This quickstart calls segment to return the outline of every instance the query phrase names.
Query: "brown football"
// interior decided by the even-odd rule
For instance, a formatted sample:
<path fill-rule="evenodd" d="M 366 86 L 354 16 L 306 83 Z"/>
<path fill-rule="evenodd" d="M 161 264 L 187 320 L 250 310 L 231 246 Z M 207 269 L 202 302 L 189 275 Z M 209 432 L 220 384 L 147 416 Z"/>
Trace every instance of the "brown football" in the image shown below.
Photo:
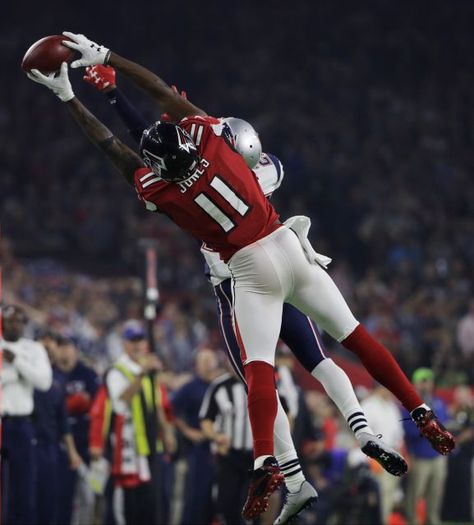
<path fill-rule="evenodd" d="M 32 69 L 37 69 L 44 73 L 48 73 L 55 72 L 59 70 L 62 62 L 69 62 L 73 59 L 75 52 L 62 44 L 62 40 L 71 40 L 63 35 L 51 35 L 43 38 L 34 43 L 27 51 L 24 56 L 21 66 L 23 70 L 28 71 Z"/>

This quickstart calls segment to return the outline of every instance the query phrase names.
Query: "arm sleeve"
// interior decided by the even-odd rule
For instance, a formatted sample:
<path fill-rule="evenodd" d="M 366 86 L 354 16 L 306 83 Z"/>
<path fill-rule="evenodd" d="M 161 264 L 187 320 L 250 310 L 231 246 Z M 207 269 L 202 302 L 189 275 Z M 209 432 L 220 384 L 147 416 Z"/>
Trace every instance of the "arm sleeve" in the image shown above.
<path fill-rule="evenodd" d="M 199 413 L 199 420 L 208 419 L 214 422 L 218 414 L 218 407 L 216 401 L 216 397 L 217 389 L 212 384 L 207 390 L 202 402 Z"/>
<path fill-rule="evenodd" d="M 283 181 L 284 175 L 284 169 L 282 164 L 280 160 L 275 155 L 271 154 L 267 154 L 270 159 L 273 163 L 275 167 L 276 175 L 276 181 L 273 190 L 274 191 L 280 187 Z"/>
<path fill-rule="evenodd" d="M 19 373 L 17 369 L 13 366 L 8 366 L 8 367 L 4 365 L 0 375 L 0 381 L 2 386 L 4 386 L 10 383 L 13 383 L 18 381 L 18 377 Z"/>
<path fill-rule="evenodd" d="M 64 436 L 66 434 L 71 432 L 70 426 L 68 420 L 67 410 L 66 409 L 65 396 L 63 396 L 58 404 L 56 414 L 57 421 L 59 433 L 60 436 Z"/>
<path fill-rule="evenodd" d="M 96 395 L 101 384 L 101 382 L 100 378 L 96 372 L 92 369 L 90 369 L 90 372 L 87 383 L 87 390 L 91 397 L 91 399 L 94 399 Z"/>
<path fill-rule="evenodd" d="M 93 448 L 104 449 L 104 429 L 107 425 L 106 421 L 107 413 L 106 406 L 108 399 L 107 388 L 103 385 L 99 390 L 94 400 L 90 413 L 89 442 L 89 447 Z"/>
<path fill-rule="evenodd" d="M 112 406 L 113 409 L 117 414 L 124 415 L 128 412 L 128 408 L 126 402 L 120 399 L 120 397 L 125 390 L 129 384 L 128 380 L 119 370 L 111 369 L 107 374 L 106 379 L 106 383 L 107 389 Z"/>
<path fill-rule="evenodd" d="M 52 369 L 45 349 L 40 343 L 32 342 L 28 346 L 24 346 L 19 352 L 15 354 L 14 365 L 23 378 L 30 382 L 32 386 L 41 391 L 48 391 L 52 384 Z"/>
<path fill-rule="evenodd" d="M 278 158 L 274 155 L 263 153 L 258 164 L 253 170 L 257 178 L 261 188 L 266 197 L 270 197 L 274 191 L 280 187 L 283 180 L 284 174 L 283 166 Z"/>
<path fill-rule="evenodd" d="M 147 122 L 131 103 L 125 95 L 117 88 L 107 93 L 110 103 L 116 110 L 127 126 L 129 132 L 135 141 L 139 144 L 143 132 L 148 126 Z"/>
<path fill-rule="evenodd" d="M 188 393 L 189 391 L 189 382 L 177 390 L 171 399 L 171 403 L 176 417 L 185 418 L 187 410 L 186 410 L 190 397 Z"/>

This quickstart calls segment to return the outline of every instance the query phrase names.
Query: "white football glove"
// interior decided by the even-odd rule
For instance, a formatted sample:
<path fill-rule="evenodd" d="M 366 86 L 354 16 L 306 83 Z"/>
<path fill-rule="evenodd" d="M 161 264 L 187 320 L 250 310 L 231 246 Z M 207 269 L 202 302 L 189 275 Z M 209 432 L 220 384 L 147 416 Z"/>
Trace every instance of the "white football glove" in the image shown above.
<path fill-rule="evenodd" d="M 71 67 L 74 68 L 97 65 L 98 64 L 106 64 L 110 53 L 110 50 L 90 40 L 85 36 L 81 34 L 76 34 L 66 31 L 61 33 L 72 40 L 63 40 L 62 44 L 81 53 L 82 58 L 71 63 Z"/>
<path fill-rule="evenodd" d="M 56 96 L 63 102 L 67 102 L 75 97 L 68 75 L 68 66 L 66 62 L 62 62 L 59 74 L 55 73 L 44 74 L 35 68 L 26 74 L 33 81 L 46 86 L 48 88 L 53 91 Z"/>

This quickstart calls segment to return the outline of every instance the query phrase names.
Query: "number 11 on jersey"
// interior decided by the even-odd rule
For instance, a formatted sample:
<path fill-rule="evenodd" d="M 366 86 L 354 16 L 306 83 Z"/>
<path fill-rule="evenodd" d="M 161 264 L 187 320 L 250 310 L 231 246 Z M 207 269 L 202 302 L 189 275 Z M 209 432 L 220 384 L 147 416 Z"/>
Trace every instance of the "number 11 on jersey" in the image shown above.
<path fill-rule="evenodd" d="M 213 201 L 210 195 L 203 192 L 201 192 L 194 198 L 194 202 L 198 205 L 215 221 L 220 225 L 225 232 L 231 231 L 236 225 L 227 212 L 226 212 Z M 250 208 L 236 193 L 230 186 L 217 176 L 216 176 L 210 181 L 210 186 L 225 199 L 228 204 L 242 217 L 244 217 Z"/>

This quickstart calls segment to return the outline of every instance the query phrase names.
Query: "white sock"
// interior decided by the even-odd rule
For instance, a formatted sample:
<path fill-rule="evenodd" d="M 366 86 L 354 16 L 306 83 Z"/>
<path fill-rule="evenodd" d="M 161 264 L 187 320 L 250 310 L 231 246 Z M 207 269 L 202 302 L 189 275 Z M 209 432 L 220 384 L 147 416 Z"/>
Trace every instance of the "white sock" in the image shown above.
<path fill-rule="evenodd" d="M 277 395 L 278 407 L 274 425 L 274 442 L 275 456 L 278 462 L 280 469 L 284 475 L 285 483 L 287 490 L 292 493 L 298 492 L 305 479 L 292 439 L 289 421 L 278 396 Z"/>
<path fill-rule="evenodd" d="M 264 460 L 272 456 L 269 455 L 264 455 L 257 457 L 254 461 L 254 470 L 255 470 L 263 466 Z"/>
<path fill-rule="evenodd" d="M 369 426 L 364 412 L 355 394 L 351 383 L 346 373 L 337 365 L 330 358 L 326 358 L 317 365 L 311 373 L 323 386 L 328 395 L 336 405 L 340 411 L 357 438 L 363 433 L 375 434 Z"/>
<path fill-rule="evenodd" d="M 423 404 L 417 407 L 409 413 L 411 414 L 416 410 L 420 408 L 422 408 L 428 411 L 432 409 L 426 404 L 424 402 Z"/>

